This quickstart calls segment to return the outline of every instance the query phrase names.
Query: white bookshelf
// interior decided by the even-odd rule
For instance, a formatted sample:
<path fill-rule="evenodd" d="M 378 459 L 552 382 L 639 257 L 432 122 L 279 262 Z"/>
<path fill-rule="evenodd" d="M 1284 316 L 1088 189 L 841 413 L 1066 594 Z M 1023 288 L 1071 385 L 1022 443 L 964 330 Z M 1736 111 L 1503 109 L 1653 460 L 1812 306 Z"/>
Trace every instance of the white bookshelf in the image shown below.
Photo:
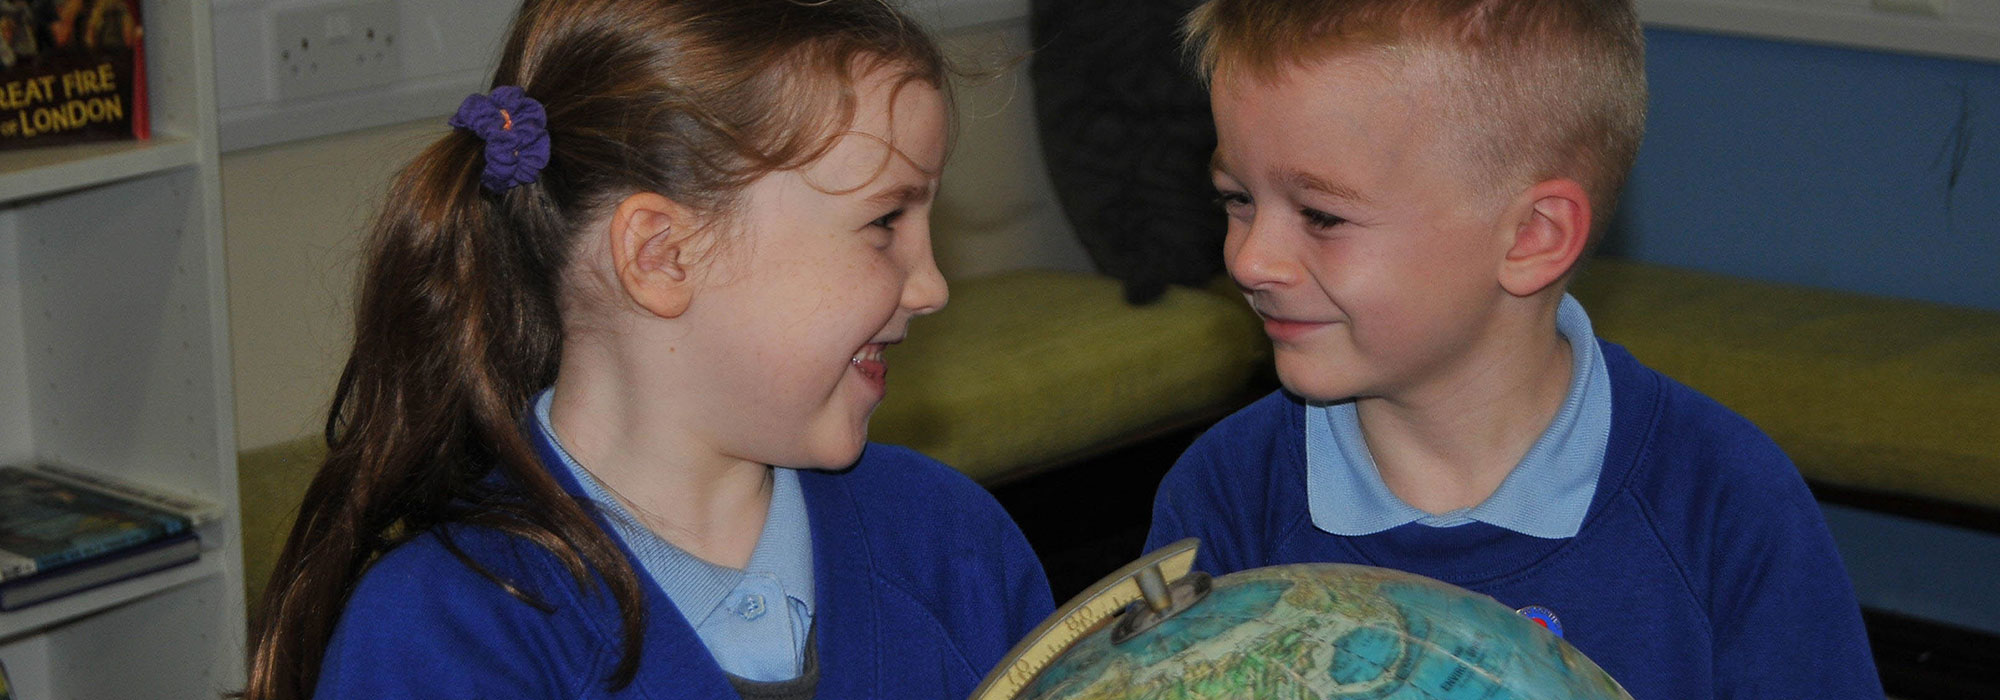
<path fill-rule="evenodd" d="M 200 529 L 203 551 L 197 562 L 0 615 L 0 652 L 18 700 L 121 700 L 127 698 L 213 698 L 242 687 L 245 628 L 225 299 L 211 27 L 208 0 L 143 0 L 152 140 L 0 152 L 0 463 L 55 462 L 200 497 L 224 506 L 225 517 Z"/>

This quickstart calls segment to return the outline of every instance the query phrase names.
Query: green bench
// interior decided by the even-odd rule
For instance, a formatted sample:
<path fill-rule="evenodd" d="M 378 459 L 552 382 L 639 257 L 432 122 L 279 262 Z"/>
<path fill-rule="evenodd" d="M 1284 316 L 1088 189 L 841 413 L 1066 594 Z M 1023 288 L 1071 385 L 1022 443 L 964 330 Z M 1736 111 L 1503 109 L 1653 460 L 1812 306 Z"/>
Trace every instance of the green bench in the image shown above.
<path fill-rule="evenodd" d="M 1755 422 L 1786 451 L 1816 490 L 1868 501 L 1872 495 L 1907 502 L 1906 514 L 1924 516 L 1951 509 L 1969 515 L 1955 519 L 1999 523 L 2000 505 L 2000 313 L 1767 283 L 1606 258 L 1593 260 L 1571 289 L 1590 312 L 1599 335 L 1627 347 L 1639 360 L 1705 393 Z"/>

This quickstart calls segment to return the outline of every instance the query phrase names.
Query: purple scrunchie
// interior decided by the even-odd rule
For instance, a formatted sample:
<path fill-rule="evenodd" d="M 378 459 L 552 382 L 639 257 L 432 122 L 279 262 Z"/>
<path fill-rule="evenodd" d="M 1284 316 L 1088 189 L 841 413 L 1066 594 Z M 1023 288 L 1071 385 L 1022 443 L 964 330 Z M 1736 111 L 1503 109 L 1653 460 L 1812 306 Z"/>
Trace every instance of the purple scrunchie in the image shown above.
<path fill-rule="evenodd" d="M 470 130 L 485 142 L 485 167 L 480 181 L 486 189 L 498 193 L 516 186 L 534 182 L 550 157 L 550 143 L 546 128 L 547 118 L 543 105 L 525 94 L 521 87 L 503 86 L 492 90 L 490 95 L 475 94 L 468 96 L 448 123 L 454 127 Z"/>

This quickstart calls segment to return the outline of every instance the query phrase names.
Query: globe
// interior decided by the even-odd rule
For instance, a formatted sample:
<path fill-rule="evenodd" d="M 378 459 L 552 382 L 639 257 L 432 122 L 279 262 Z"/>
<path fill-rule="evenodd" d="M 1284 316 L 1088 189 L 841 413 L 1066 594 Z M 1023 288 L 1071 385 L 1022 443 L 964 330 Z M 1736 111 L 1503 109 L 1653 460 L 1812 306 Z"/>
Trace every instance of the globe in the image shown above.
<path fill-rule="evenodd" d="M 1388 700 L 1606 700 L 1631 698 L 1603 670 L 1544 626 L 1486 596 L 1413 574 L 1357 565 L 1303 564 L 1242 571 L 1210 581 L 1198 572 L 1176 583 L 1181 609 L 1155 612 L 1136 602 L 1053 654 L 1014 697 L 1021 699 L 1370 698 Z"/>

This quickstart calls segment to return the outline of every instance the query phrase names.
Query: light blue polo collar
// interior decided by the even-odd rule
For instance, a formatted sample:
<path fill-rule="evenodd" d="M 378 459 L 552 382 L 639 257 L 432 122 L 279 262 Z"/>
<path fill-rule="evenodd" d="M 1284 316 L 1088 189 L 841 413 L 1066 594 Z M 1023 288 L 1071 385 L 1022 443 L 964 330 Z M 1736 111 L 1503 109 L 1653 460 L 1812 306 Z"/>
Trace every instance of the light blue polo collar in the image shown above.
<path fill-rule="evenodd" d="M 1384 483 L 1364 440 L 1353 401 L 1306 406 L 1307 493 L 1311 520 L 1316 527 L 1334 535 L 1357 536 L 1377 533 L 1414 522 L 1438 528 L 1482 522 L 1534 537 L 1559 540 L 1577 535 L 1595 493 L 1609 436 L 1611 421 L 1611 395 L 1608 372 L 1587 313 L 1573 297 L 1565 295 L 1558 308 L 1556 328 L 1571 346 L 1572 374 L 1564 404 L 1549 426 L 1491 497 L 1474 507 L 1433 515 L 1401 501 Z"/>
<path fill-rule="evenodd" d="M 771 502 L 760 538 L 745 569 L 738 570 L 710 563 L 679 549 L 645 527 L 586 469 L 560 443 L 548 415 L 553 389 L 545 389 L 534 401 L 537 428 L 549 442 L 587 495 L 607 513 L 610 524 L 690 625 L 698 627 L 712 614 L 727 605 L 747 575 L 762 574 L 776 580 L 788 598 L 796 603 L 808 624 L 814 607 L 814 588 L 811 533 L 803 494 L 796 470 L 774 467 Z"/>

